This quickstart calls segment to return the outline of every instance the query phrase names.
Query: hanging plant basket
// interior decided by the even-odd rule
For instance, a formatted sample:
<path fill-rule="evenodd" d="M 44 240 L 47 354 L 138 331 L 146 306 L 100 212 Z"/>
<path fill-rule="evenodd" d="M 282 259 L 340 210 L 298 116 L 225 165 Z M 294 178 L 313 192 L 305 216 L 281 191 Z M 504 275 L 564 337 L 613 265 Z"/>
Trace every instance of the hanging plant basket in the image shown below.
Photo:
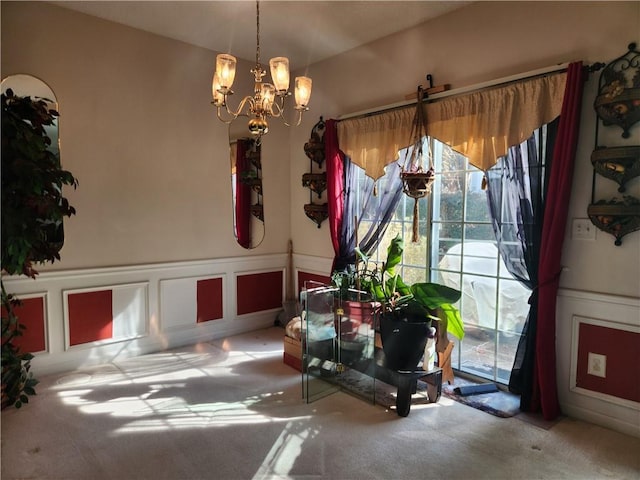
<path fill-rule="evenodd" d="M 405 172 L 400 173 L 403 184 L 403 192 L 408 196 L 415 199 L 422 198 L 430 194 L 435 178 L 434 172 L 431 168 L 427 171 Z"/>
<path fill-rule="evenodd" d="M 430 194 L 435 177 L 426 126 L 426 120 L 424 108 L 425 91 L 420 85 L 417 92 L 416 112 L 414 116 L 411 137 L 411 147 L 407 149 L 404 163 L 401 167 L 400 177 L 403 183 L 403 193 L 414 199 L 412 234 L 412 242 L 419 242 L 418 226 L 419 218 L 418 200 Z M 428 170 L 424 169 L 428 161 Z"/>

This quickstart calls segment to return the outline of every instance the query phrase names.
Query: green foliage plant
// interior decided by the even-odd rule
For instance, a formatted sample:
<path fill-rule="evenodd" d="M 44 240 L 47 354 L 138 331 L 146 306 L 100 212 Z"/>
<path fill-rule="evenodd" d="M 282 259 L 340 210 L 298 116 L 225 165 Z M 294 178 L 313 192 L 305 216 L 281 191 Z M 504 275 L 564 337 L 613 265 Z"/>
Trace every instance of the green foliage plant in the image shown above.
<path fill-rule="evenodd" d="M 76 213 L 62 193 L 63 185 L 69 185 L 76 189 L 78 182 L 71 173 L 61 168 L 59 156 L 51 147 L 51 140 L 44 127 L 53 126 L 58 115 L 58 111 L 48 108 L 48 99 L 16 96 L 9 88 L 1 97 L 2 108 L 1 179 L 1 257 L 3 274 L 16 275 L 22 274 L 34 279 L 38 273 L 33 265 L 60 260 L 59 252 L 62 247 L 62 220 Z M 19 300 L 7 293 L 2 282 L 2 408 L 12 405 L 19 408 L 28 401 L 28 395 L 36 394 L 34 388 L 37 382 L 29 371 L 32 354 L 20 351 L 14 342 L 24 329 L 14 312 Z"/>
<path fill-rule="evenodd" d="M 398 318 L 409 318 L 412 322 L 419 321 L 427 322 L 433 320 L 440 322 L 442 332 L 447 331 L 459 339 L 464 338 L 464 325 L 459 311 L 454 304 L 461 298 L 461 291 L 441 284 L 429 282 L 420 282 L 409 285 L 404 282 L 396 267 L 401 263 L 404 247 L 404 241 L 398 234 L 391 242 L 387 250 L 387 259 L 380 267 L 357 248 L 356 252 L 360 260 L 356 275 L 362 289 L 369 292 L 375 300 L 381 303 L 381 313 L 394 315 Z"/>

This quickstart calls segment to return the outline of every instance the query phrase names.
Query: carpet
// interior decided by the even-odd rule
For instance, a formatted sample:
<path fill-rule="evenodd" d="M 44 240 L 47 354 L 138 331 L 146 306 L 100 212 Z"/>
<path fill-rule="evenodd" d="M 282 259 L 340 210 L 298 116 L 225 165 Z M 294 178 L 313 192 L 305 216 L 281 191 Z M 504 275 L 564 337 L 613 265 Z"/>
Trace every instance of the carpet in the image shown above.
<path fill-rule="evenodd" d="M 465 396 L 456 394 L 454 390 L 457 387 L 466 386 L 475 384 L 475 382 L 461 378 L 455 378 L 455 385 L 443 384 L 442 389 L 442 394 L 448 398 L 498 417 L 505 418 L 512 417 L 520 413 L 519 404 L 520 406 L 520 396 L 511 393 L 502 391 Z"/>

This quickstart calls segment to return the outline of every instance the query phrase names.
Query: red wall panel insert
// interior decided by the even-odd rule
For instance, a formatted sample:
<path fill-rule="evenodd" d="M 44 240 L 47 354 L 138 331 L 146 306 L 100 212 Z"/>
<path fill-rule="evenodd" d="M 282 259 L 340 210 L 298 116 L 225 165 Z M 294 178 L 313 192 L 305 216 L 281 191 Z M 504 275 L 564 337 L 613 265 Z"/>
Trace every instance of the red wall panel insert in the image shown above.
<path fill-rule="evenodd" d="M 34 297 L 36 298 L 21 299 L 22 305 L 14 307 L 14 312 L 18 319 L 19 324 L 24 325 L 26 328 L 22 330 L 22 335 L 14 337 L 13 344 L 17 346 L 21 352 L 28 352 L 32 353 L 44 351 L 46 349 L 45 334 L 44 297 Z M 2 308 L 3 317 L 6 309 Z"/>
<path fill-rule="evenodd" d="M 298 271 L 298 294 L 304 289 L 306 281 L 312 281 L 320 283 L 326 285 L 331 285 L 331 278 L 328 276 L 319 275 L 301 271 Z"/>
<path fill-rule="evenodd" d="M 576 379 L 576 386 L 590 390 L 637 402 L 640 402 L 640 377 L 637 373 L 637 367 L 640 363 L 640 333 L 584 323 L 580 323 Z M 589 352 L 606 356 L 606 377 L 604 378 L 588 374 L 588 356 Z"/>
<path fill-rule="evenodd" d="M 222 278 L 201 280 L 197 281 L 197 316 L 196 321 L 199 323 L 223 318 L 222 282 Z"/>
<path fill-rule="evenodd" d="M 113 334 L 112 290 L 104 290 L 100 291 L 68 294 L 69 328 L 70 345 L 76 345 L 104 339 L 112 338 Z"/>
<path fill-rule="evenodd" d="M 283 293 L 283 271 L 241 275 L 237 276 L 237 313 L 239 315 L 268 310 L 282 307 Z"/>

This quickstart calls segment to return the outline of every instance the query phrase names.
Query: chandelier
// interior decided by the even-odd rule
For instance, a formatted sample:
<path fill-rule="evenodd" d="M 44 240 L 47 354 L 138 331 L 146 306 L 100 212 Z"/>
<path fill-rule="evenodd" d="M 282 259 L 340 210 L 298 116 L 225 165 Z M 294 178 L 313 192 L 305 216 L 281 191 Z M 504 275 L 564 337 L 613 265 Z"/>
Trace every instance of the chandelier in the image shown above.
<path fill-rule="evenodd" d="M 262 67 L 260 60 L 260 21 L 259 0 L 256 0 L 256 65 L 251 71 L 254 75 L 254 90 L 253 95 L 248 95 L 243 98 L 236 109 L 231 109 L 228 103 L 229 96 L 233 94 L 231 88 L 234 80 L 237 60 L 234 56 L 227 54 L 219 54 L 216 58 L 216 69 L 213 77 L 212 86 L 213 104 L 216 108 L 218 119 L 228 124 L 241 115 L 249 116 L 248 128 L 252 135 L 258 139 L 268 132 L 268 117 L 280 117 L 286 126 L 296 126 L 300 124 L 303 112 L 308 110 L 307 106 L 311 95 L 312 81 L 309 77 L 301 76 L 295 78 L 295 108 L 294 121 L 288 123 L 284 118 L 285 104 L 285 97 L 290 96 L 289 87 L 290 80 L 289 67 L 289 60 L 285 57 L 274 57 L 269 62 L 271 77 L 274 84 L 263 82 L 263 78 L 267 73 Z"/>

